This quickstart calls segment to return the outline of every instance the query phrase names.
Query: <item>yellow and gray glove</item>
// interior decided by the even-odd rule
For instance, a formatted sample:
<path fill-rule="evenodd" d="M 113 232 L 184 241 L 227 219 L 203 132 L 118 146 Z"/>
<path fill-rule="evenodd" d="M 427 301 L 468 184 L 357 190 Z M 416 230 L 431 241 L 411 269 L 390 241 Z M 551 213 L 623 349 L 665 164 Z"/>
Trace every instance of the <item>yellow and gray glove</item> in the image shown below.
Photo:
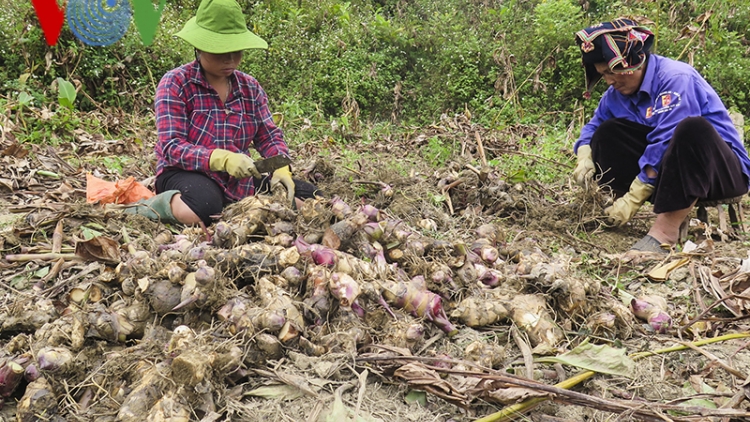
<path fill-rule="evenodd" d="M 293 203 L 295 196 L 295 184 L 292 177 L 291 171 L 289 166 L 285 166 L 274 171 L 271 180 L 271 189 L 279 184 L 281 184 L 286 188 L 287 192 L 287 197 L 290 204 Z"/>
<path fill-rule="evenodd" d="M 258 178 L 262 177 L 255 166 L 253 159 L 244 153 L 237 153 L 222 149 L 216 149 L 211 153 L 210 160 L 210 170 L 218 172 L 223 171 L 228 173 L 235 178 L 246 178 L 252 176 Z"/>
<path fill-rule="evenodd" d="M 604 210 L 608 217 L 609 223 L 619 227 L 628 222 L 636 213 L 642 205 L 652 194 L 655 186 L 642 182 L 637 176 L 632 183 L 628 192 Z"/>
<path fill-rule="evenodd" d="M 577 164 L 572 175 L 575 182 L 582 187 L 586 188 L 590 186 L 595 172 L 595 165 L 592 158 L 592 154 L 590 145 L 580 145 L 577 151 Z"/>

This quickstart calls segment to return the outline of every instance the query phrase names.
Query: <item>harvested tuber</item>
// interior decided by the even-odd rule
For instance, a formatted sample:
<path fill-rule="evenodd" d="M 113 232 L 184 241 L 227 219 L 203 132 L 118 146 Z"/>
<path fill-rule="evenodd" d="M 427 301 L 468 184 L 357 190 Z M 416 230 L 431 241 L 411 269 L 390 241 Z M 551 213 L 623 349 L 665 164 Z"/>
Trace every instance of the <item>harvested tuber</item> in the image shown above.
<path fill-rule="evenodd" d="M 70 348 L 74 353 L 79 351 L 83 348 L 87 328 L 86 313 L 82 312 L 79 307 L 69 306 L 64 312 L 65 314 L 59 318 L 40 327 L 36 332 L 33 338 L 33 348 L 38 351 L 44 347 L 51 347 L 64 346 Z"/>
<path fill-rule="evenodd" d="M 508 298 L 492 292 L 477 294 L 471 295 L 462 300 L 456 308 L 451 313 L 451 317 L 459 320 L 466 325 L 473 328 L 486 326 L 495 324 L 507 318 L 509 313 L 505 305 Z"/>
<path fill-rule="evenodd" d="M 331 271 L 324 266 L 312 265 L 307 268 L 307 282 L 306 291 L 311 293 L 304 300 L 304 314 L 305 318 L 313 322 L 314 324 L 319 325 L 326 321 L 331 308 L 331 293 L 329 289 L 329 285 L 331 277 Z"/>
<path fill-rule="evenodd" d="M 178 354 L 193 347 L 196 336 L 195 332 L 189 327 L 185 325 L 179 325 L 173 330 L 172 335 L 167 346 L 167 351 L 171 357 Z"/>
<path fill-rule="evenodd" d="M 278 333 L 286 322 L 285 313 L 283 309 L 270 309 L 259 307 L 253 304 L 249 299 L 237 298 L 232 298 L 216 313 L 222 321 L 227 321 L 230 325 L 229 329 L 232 334 L 245 331 L 251 334 L 264 331 L 272 333 Z"/>
<path fill-rule="evenodd" d="M 360 231 L 369 221 L 368 216 L 360 212 L 356 212 L 344 219 L 333 224 L 326 229 L 322 240 L 322 244 L 333 249 L 342 249 L 349 245 L 349 243 L 354 235 Z"/>
<path fill-rule="evenodd" d="M 335 272 L 331 274 L 328 287 L 333 297 L 339 300 L 339 303 L 342 308 L 351 308 L 351 305 L 355 302 L 361 291 L 359 284 L 349 275 L 345 273 Z"/>
<path fill-rule="evenodd" d="M 57 399 L 51 387 L 46 379 L 42 377 L 31 382 L 27 385 L 23 396 L 19 401 L 16 407 L 16 421 L 21 422 L 32 422 L 54 420 L 59 420 L 54 417 L 58 412 L 58 406 Z"/>
<path fill-rule="evenodd" d="M 246 349 L 243 358 L 244 365 L 248 367 L 257 367 L 266 365 L 267 361 L 280 359 L 284 354 L 284 349 L 279 339 L 276 337 L 268 333 L 260 333 L 253 337 L 250 347 Z"/>
<path fill-rule="evenodd" d="M 45 347 L 38 351 L 36 357 L 39 368 L 44 371 L 55 372 L 66 372 L 72 365 L 74 358 L 70 350 L 62 347 Z"/>
<path fill-rule="evenodd" d="M 163 376 L 159 374 L 159 367 L 144 361 L 140 363 L 136 373 L 137 377 L 137 383 L 125 398 L 120 407 L 116 420 L 119 421 L 131 421 L 142 420 L 149 410 L 163 394 L 162 380 Z"/>
<path fill-rule="evenodd" d="M 24 378 L 24 368 L 19 364 L 11 360 L 7 360 L 0 364 L 0 408 L 1 408 L 5 398 L 9 397 L 15 390 Z"/>
<path fill-rule="evenodd" d="M 423 288 L 419 284 L 412 281 L 404 282 L 386 281 L 382 283 L 383 287 L 383 295 L 388 303 L 417 317 L 423 317 L 430 321 L 450 336 L 457 332 L 457 328 L 450 322 L 443 309 L 441 297 Z"/>
<path fill-rule="evenodd" d="M 364 261 L 350 254 L 332 249 L 319 244 L 311 244 L 307 242 L 299 236 L 295 242 L 295 246 L 301 256 L 311 260 L 317 265 L 321 265 L 336 271 L 367 279 L 373 279 L 389 271 L 389 267 L 382 262 L 376 259 L 374 263 Z"/>
<path fill-rule="evenodd" d="M 412 352 L 416 352 L 419 347 L 421 347 L 424 342 L 425 327 L 421 324 L 408 321 L 397 321 L 387 324 L 383 328 L 383 343 L 400 348 L 408 349 Z"/>
<path fill-rule="evenodd" d="M 337 196 L 334 196 L 330 201 L 330 206 L 332 214 L 338 219 L 342 220 L 346 218 L 353 213 L 352 209 L 344 200 Z"/>
<path fill-rule="evenodd" d="M 539 353 L 550 353 L 564 337 L 562 330 L 555 324 L 549 312 L 546 308 L 546 302 L 543 297 L 529 294 L 515 296 L 508 304 L 510 311 L 511 318 L 516 325 L 528 334 L 531 342 Z"/>
<path fill-rule="evenodd" d="M 639 319 L 647 321 L 650 327 L 656 332 L 661 334 L 666 333 L 671 326 L 672 320 L 667 311 L 667 303 L 664 298 L 657 296 L 643 296 L 639 298 L 633 298 L 630 303 L 633 314 Z"/>
<path fill-rule="evenodd" d="M 191 412 L 189 406 L 184 403 L 177 395 L 174 391 L 171 391 L 156 402 L 149 412 L 146 419 L 149 422 L 189 422 L 191 419 Z"/>
<path fill-rule="evenodd" d="M 489 343 L 485 341 L 476 340 L 467 346 L 464 351 L 464 357 L 469 360 L 474 362 L 483 367 L 490 368 L 498 368 L 502 366 L 505 353 L 505 349 L 501 346 L 494 343 Z"/>
<path fill-rule="evenodd" d="M 210 373 L 212 361 L 211 356 L 198 349 L 189 349 L 173 359 L 171 364 L 172 378 L 177 384 L 193 387 L 202 382 Z"/>
<path fill-rule="evenodd" d="M 149 296 L 149 301 L 155 313 L 159 315 L 164 315 L 170 313 L 181 302 L 182 286 L 173 284 L 167 280 L 158 280 L 160 281 L 152 282 L 148 287 Z"/>
<path fill-rule="evenodd" d="M 44 300 L 24 301 L 22 307 L 6 307 L 0 311 L 0 332 L 34 332 L 47 323 L 55 319 L 59 316 L 53 301 L 49 299 L 42 299 Z"/>
<path fill-rule="evenodd" d="M 264 308 L 270 311 L 282 311 L 286 317 L 286 321 L 285 325 L 291 325 L 294 330 L 298 332 L 304 327 L 304 320 L 298 308 L 296 303 L 292 298 L 289 293 L 278 287 L 274 284 L 266 277 L 261 277 L 256 284 L 256 293 Z"/>

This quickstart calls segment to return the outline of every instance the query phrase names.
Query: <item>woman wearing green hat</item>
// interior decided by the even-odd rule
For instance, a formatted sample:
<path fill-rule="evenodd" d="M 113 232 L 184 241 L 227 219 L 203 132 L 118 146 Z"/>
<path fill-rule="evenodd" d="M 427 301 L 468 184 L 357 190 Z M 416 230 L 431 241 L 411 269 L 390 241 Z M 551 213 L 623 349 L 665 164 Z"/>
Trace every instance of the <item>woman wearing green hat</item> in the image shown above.
<path fill-rule="evenodd" d="M 263 158 L 290 153 L 282 132 L 275 124 L 268 107 L 266 93 L 255 78 L 237 70 L 244 50 L 268 48 L 265 41 L 248 30 L 239 4 L 234 0 L 202 0 L 195 17 L 191 18 L 176 35 L 195 47 L 196 60 L 165 73 L 156 89 L 155 106 L 158 140 L 155 148 L 157 157 L 156 196 L 139 204 L 144 206 L 130 208 L 132 212 L 165 222 L 179 222 L 185 224 L 210 223 L 212 216 L 220 214 L 224 205 L 280 184 L 286 187 L 290 204 L 297 198 L 307 198 L 319 194 L 314 185 L 292 178 L 289 165 L 278 169 L 269 177 L 260 175 L 247 151 L 253 146 Z"/>

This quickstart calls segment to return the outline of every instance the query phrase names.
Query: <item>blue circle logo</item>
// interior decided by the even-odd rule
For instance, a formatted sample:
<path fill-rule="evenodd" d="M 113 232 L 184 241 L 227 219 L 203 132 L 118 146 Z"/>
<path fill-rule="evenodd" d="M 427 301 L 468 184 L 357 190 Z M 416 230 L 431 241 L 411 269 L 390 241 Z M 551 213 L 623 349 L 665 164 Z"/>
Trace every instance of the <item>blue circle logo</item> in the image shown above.
<path fill-rule="evenodd" d="M 122 38 L 127 31 L 131 20 L 131 12 L 129 0 L 69 0 L 67 8 L 67 24 L 76 37 L 86 44 L 93 46 L 109 46 Z"/>

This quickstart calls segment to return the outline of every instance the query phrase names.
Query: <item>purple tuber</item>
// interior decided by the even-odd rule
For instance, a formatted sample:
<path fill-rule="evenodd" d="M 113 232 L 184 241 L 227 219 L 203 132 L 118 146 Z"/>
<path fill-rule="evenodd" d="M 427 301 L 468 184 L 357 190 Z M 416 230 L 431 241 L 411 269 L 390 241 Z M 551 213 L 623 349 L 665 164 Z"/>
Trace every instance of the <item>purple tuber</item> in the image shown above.
<path fill-rule="evenodd" d="M 658 333 L 665 333 L 671 326 L 671 317 L 662 309 L 666 308 L 666 302 L 661 298 L 645 297 L 640 299 L 632 299 L 630 304 L 634 315 L 640 319 L 647 321 L 650 326 Z"/>
<path fill-rule="evenodd" d="M 48 347 L 40 350 L 37 354 L 37 360 L 40 370 L 54 372 L 69 365 L 73 360 L 73 354 L 67 349 L 59 347 Z"/>
<path fill-rule="evenodd" d="M 367 216 L 370 221 L 375 222 L 380 220 L 380 210 L 377 208 L 371 205 L 367 204 L 361 206 L 359 211 Z"/>
<path fill-rule="evenodd" d="M 328 286 L 332 296 L 339 300 L 340 305 L 344 308 L 350 308 L 361 292 L 360 287 L 356 280 L 346 273 L 333 272 L 330 277 Z"/>
<path fill-rule="evenodd" d="M 442 302 L 441 297 L 431 291 L 420 288 L 418 284 L 399 282 L 389 282 L 384 289 L 383 294 L 386 300 L 394 306 L 412 314 L 417 317 L 423 317 L 430 321 L 441 329 L 450 336 L 457 334 L 457 329 L 449 320 L 442 306 Z"/>
<path fill-rule="evenodd" d="M 5 398 L 10 396 L 24 378 L 24 368 L 16 362 L 8 360 L 0 367 L 0 403 L 4 397 Z"/>
<path fill-rule="evenodd" d="M 351 207 L 342 199 L 336 195 L 330 202 L 331 207 L 331 211 L 337 219 L 342 220 L 349 216 L 353 211 Z"/>

